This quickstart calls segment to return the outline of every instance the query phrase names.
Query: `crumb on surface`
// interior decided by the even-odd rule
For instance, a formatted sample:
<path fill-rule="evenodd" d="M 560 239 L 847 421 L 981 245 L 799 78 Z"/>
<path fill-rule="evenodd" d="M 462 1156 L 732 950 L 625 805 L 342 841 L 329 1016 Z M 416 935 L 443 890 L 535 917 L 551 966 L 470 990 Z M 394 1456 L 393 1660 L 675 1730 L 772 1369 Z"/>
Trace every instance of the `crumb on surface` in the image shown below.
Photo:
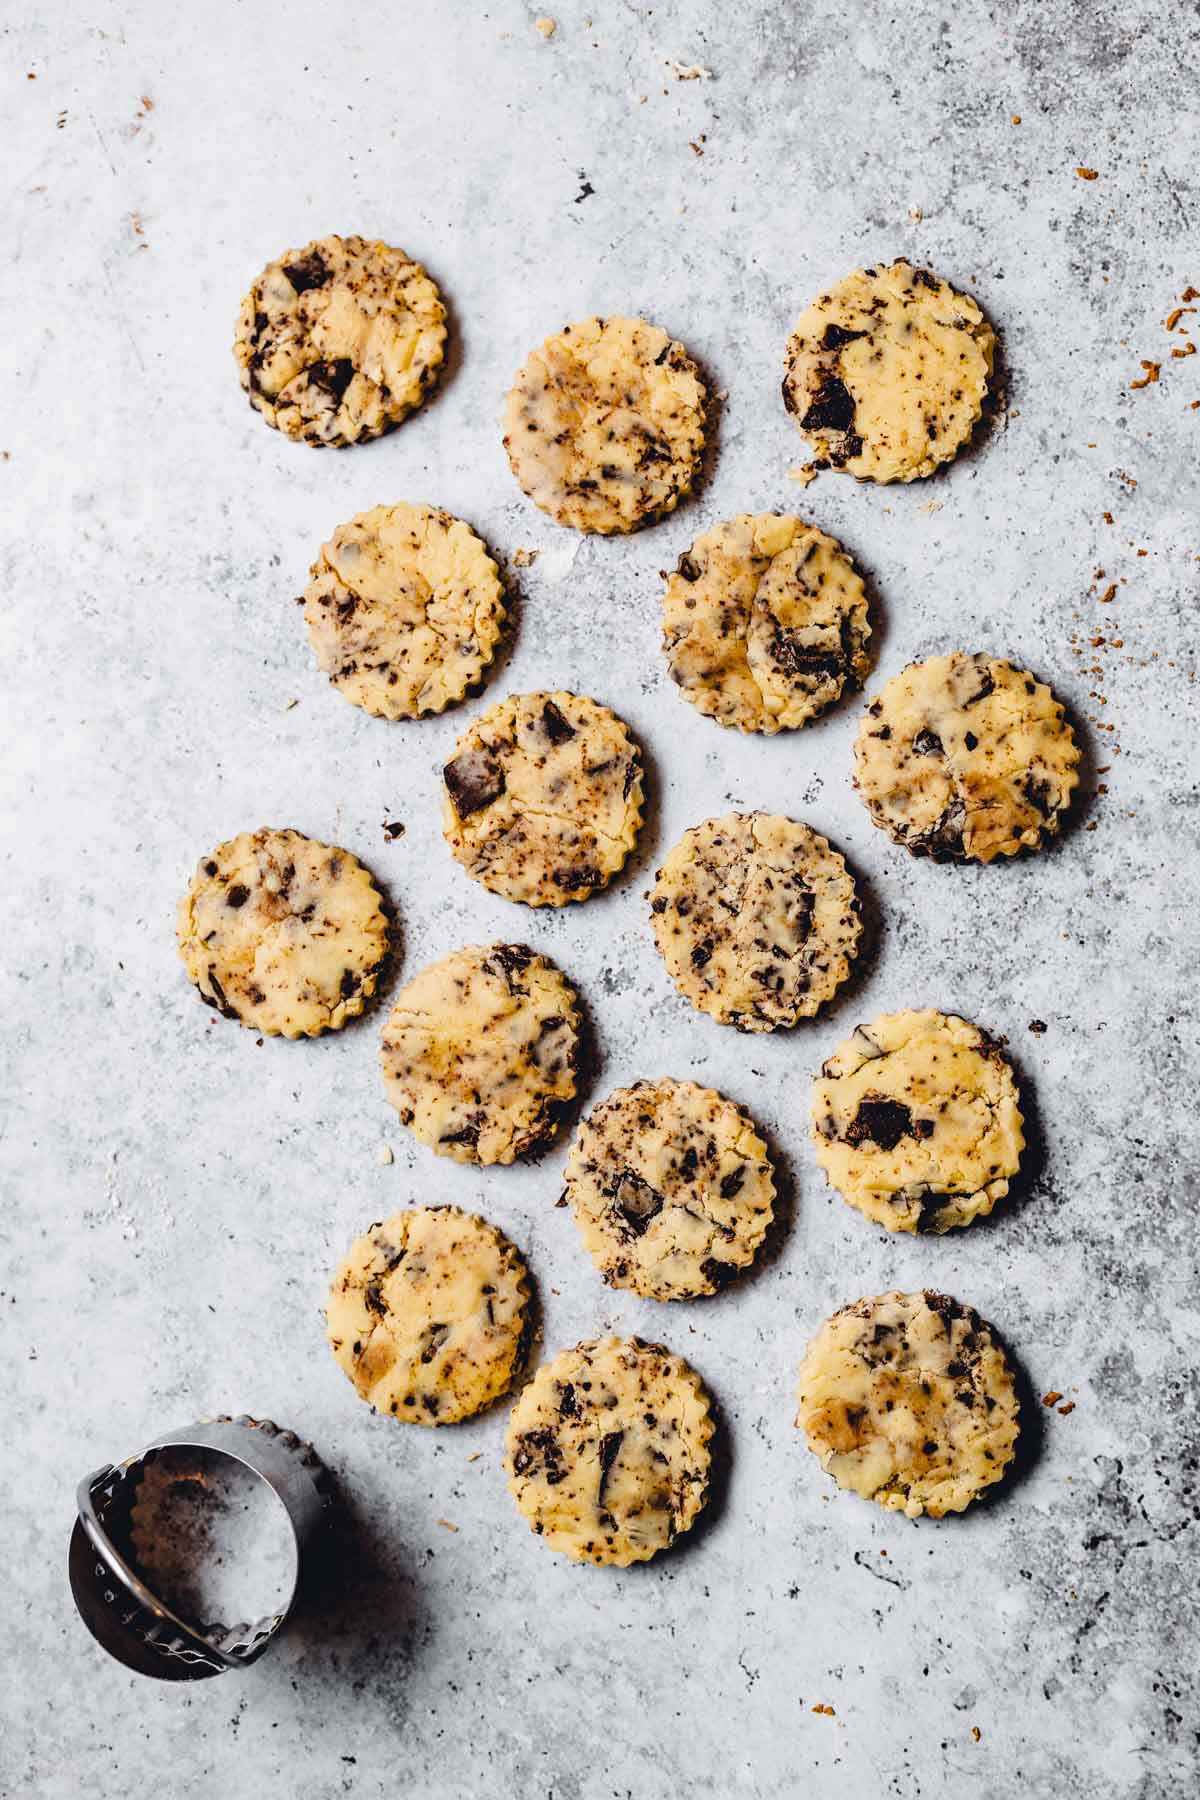
<path fill-rule="evenodd" d="M 384 1144 L 378 1148 L 376 1162 L 381 1166 L 390 1166 L 394 1161 L 394 1155 L 390 1145 Z"/>
<path fill-rule="evenodd" d="M 542 38 L 548 40 L 555 34 L 557 27 L 556 20 L 548 16 L 540 16 L 535 21 L 535 28 Z"/>
<path fill-rule="evenodd" d="M 1158 381 L 1161 367 L 1159 363 L 1145 359 L 1140 359 L 1140 366 L 1145 373 L 1142 377 L 1132 380 L 1129 384 L 1130 389 L 1135 390 L 1144 388 L 1153 383 Z"/>
<path fill-rule="evenodd" d="M 450 1521 L 440 1517 L 435 1520 L 438 1525 L 455 1534 L 459 1531 L 459 1527 Z"/>
<path fill-rule="evenodd" d="M 1048 1408 L 1055 1406 L 1064 1397 L 1060 1391 L 1051 1389 L 1042 1398 L 1042 1404 Z"/>
<path fill-rule="evenodd" d="M 1098 177 L 1098 171 L 1084 166 L 1078 166 L 1075 171 L 1077 177 L 1086 181 L 1095 181 Z"/>

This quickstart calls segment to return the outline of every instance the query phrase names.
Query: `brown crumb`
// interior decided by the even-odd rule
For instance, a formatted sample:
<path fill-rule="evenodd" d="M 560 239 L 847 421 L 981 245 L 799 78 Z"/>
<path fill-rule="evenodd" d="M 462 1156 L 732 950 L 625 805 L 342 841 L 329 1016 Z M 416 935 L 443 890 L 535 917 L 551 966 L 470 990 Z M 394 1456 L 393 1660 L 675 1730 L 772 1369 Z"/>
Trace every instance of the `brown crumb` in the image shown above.
<path fill-rule="evenodd" d="M 1113 515 L 1107 511 L 1102 512 L 1102 518 L 1107 524 L 1112 525 L 1114 521 Z"/>
<path fill-rule="evenodd" d="M 1143 376 L 1130 382 L 1129 386 L 1131 390 L 1138 390 L 1158 381 L 1160 372 L 1160 364 L 1146 359 L 1140 359 L 1140 367 L 1146 372 Z"/>
<path fill-rule="evenodd" d="M 155 103 L 151 97 L 143 95 L 140 102 L 142 109 L 146 114 L 154 110 Z"/>
<path fill-rule="evenodd" d="M 981 1729 L 977 1726 L 973 1726 L 971 1729 L 971 1733 L 973 1740 L 977 1743 L 981 1740 Z"/>
<path fill-rule="evenodd" d="M 542 37 L 547 40 L 553 36 L 557 28 L 556 21 L 550 17 L 545 16 L 535 19 L 535 28 Z"/>
<path fill-rule="evenodd" d="M 390 842 L 394 841 L 405 834 L 406 828 L 401 821 L 385 821 L 382 828 L 386 840 Z"/>
<path fill-rule="evenodd" d="M 1037 1035 L 1045 1034 L 1048 1028 L 1045 1021 L 1038 1019 L 1029 1020 L 1028 1027 L 1029 1031 Z"/>
<path fill-rule="evenodd" d="M 810 1710 L 815 1714 L 819 1714 L 829 1716 L 836 1716 L 835 1709 L 831 1706 L 824 1704 L 815 1704 Z"/>
<path fill-rule="evenodd" d="M 1194 342 L 1190 341 L 1181 347 L 1173 347 L 1170 354 L 1173 359 L 1179 360 L 1190 356 L 1196 354 L 1196 346 Z"/>
<path fill-rule="evenodd" d="M 514 552 L 513 559 L 514 566 L 523 568 L 531 566 L 537 559 L 540 553 L 539 549 L 519 548 Z"/>
<path fill-rule="evenodd" d="M 1014 126 L 1022 124 L 1021 115 L 1013 113 L 1011 122 Z"/>
<path fill-rule="evenodd" d="M 32 72 L 28 72 L 26 78 L 27 80 L 31 81 L 35 81 L 37 77 L 36 73 Z"/>
<path fill-rule="evenodd" d="M 450 1532 L 455 1533 L 459 1532 L 459 1527 L 455 1524 L 443 1518 L 437 1518 L 435 1522 Z"/>
<path fill-rule="evenodd" d="M 1060 1416 L 1066 1416 L 1075 1410 L 1076 1403 L 1073 1401 L 1069 1401 L 1055 1409 Z"/>
<path fill-rule="evenodd" d="M 1184 302 L 1188 302 L 1194 300 L 1200 300 L 1200 291 L 1193 286 L 1189 285 L 1184 291 L 1180 298 Z"/>
<path fill-rule="evenodd" d="M 704 151 L 700 144 L 694 141 L 689 141 L 689 146 L 697 157 L 703 157 Z"/>
<path fill-rule="evenodd" d="M 481 1451 L 476 1450 L 468 1455 L 467 1459 L 468 1463 L 472 1463 L 480 1458 L 483 1455 Z"/>
<path fill-rule="evenodd" d="M 1200 406 L 1200 398 L 1190 403 L 1189 410 L 1197 410 Z"/>
<path fill-rule="evenodd" d="M 1078 178 L 1087 181 L 1095 181 L 1098 177 L 1098 171 L 1084 166 L 1078 166 L 1075 171 Z"/>
<path fill-rule="evenodd" d="M 1056 1390 L 1050 1390 L 1043 1397 L 1042 1404 L 1047 1407 L 1053 1407 L 1064 1398 L 1062 1393 Z"/>
<path fill-rule="evenodd" d="M 1115 583 L 1109 586 L 1105 593 L 1099 596 L 1099 603 L 1110 603 L 1116 595 L 1117 587 Z"/>
<path fill-rule="evenodd" d="M 1164 328 L 1169 332 L 1174 331 L 1180 318 L 1186 313 L 1195 314 L 1196 308 L 1192 306 L 1182 306 L 1177 307 L 1170 313 L 1165 321 Z"/>

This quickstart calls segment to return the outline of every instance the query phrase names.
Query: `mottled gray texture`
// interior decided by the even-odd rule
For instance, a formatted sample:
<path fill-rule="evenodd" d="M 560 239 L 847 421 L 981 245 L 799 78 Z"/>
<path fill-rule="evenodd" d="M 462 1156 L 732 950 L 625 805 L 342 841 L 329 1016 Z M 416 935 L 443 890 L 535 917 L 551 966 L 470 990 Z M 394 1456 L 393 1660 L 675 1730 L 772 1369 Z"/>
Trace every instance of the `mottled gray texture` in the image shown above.
<path fill-rule="evenodd" d="M 795 5 L 559 5 L 548 44 L 523 5 L 19 4 L 3 18 L 7 234 L 0 283 L 5 712 L 3 1283 L 7 1614 L 0 1749 L 5 1795 L 90 1800 L 162 1790 L 220 1796 L 762 1796 L 1165 1796 L 1195 1791 L 1197 1742 L 1196 779 L 1198 360 L 1168 361 L 1163 315 L 1199 271 L 1195 4 Z M 265 822 L 341 841 L 375 868 L 403 918 L 403 970 L 496 932 L 556 956 L 585 994 L 600 1045 L 594 1093 L 661 1071 L 709 1082 L 754 1108 L 791 1175 L 782 1224 L 758 1272 L 718 1299 L 665 1308 L 604 1290 L 559 1209 L 561 1148 L 537 1167 L 483 1172 L 429 1157 L 391 1116 L 374 1066 L 380 1013 L 319 1043 L 265 1043 L 204 1012 L 183 978 L 171 936 L 177 895 L 206 847 Z M 762 742 L 720 732 L 670 689 L 658 644 L 659 571 L 717 518 L 774 507 L 801 511 L 858 555 L 881 597 L 878 681 L 914 656 L 965 644 L 1027 663 L 1085 718 L 1094 796 L 1057 849 L 1014 866 L 953 870 L 911 862 L 871 827 L 848 782 L 857 701 L 799 734 Z M 719 1398 L 730 1462 L 712 1518 L 687 1546 L 629 1574 L 568 1566 L 528 1534 L 499 1471 L 504 1411 L 435 1436 L 370 1416 L 322 1342 L 325 1280 L 358 1231 L 409 1199 L 481 1208 L 523 1247 L 542 1286 L 548 1348 L 615 1325 L 661 1337 L 693 1360 Z M 76 1476 L 208 1408 L 244 1409 L 302 1427 L 343 1480 L 354 1524 L 348 1569 L 258 1669 L 187 1690 L 158 1688 L 107 1663 L 72 1614 L 63 1567 Z M 794 1365 L 827 1310 L 862 1293 L 929 1282 L 972 1302 L 1005 1334 L 1036 1393 L 1060 1388 L 1077 1410 L 1031 1414 L 1029 1472 L 962 1519 L 908 1524 L 834 1491 L 791 1427 Z M 808 1074 L 859 1017 L 909 1004 L 960 1010 L 1010 1039 L 1046 1136 L 1031 1185 L 991 1220 L 943 1240 L 888 1240 L 827 1192 L 804 1141 Z M 827 277 L 901 251 L 976 292 L 1003 336 L 1013 412 L 942 477 L 901 490 L 786 481 L 804 451 L 779 402 L 782 349 L 796 312 Z M 674 993 L 650 941 L 643 893 L 656 859 L 689 823 L 731 805 L 792 811 L 848 854 L 882 922 L 878 957 L 831 1017 L 754 1041 L 697 1016 Z M 528 507 L 508 473 L 496 426 L 503 392 L 529 345 L 588 310 L 642 310 L 680 336 L 726 390 L 713 478 L 672 520 L 628 541 L 577 541 Z M 295 600 L 315 547 L 340 519 L 400 497 L 461 513 L 503 556 L 532 545 L 514 648 L 480 702 L 407 727 L 351 710 L 314 671 Z M 378 232 L 427 262 L 454 310 L 451 373 L 432 405 L 378 445 L 335 454 L 286 443 L 246 407 L 229 349 L 238 299 L 267 257 L 328 230 Z M 468 881 L 440 840 L 438 767 L 468 716 L 510 688 L 590 691 L 625 715 L 647 746 L 653 795 L 640 854 L 611 892 L 559 914 L 521 912 Z M 1141 356 L 1163 361 L 1159 384 L 1130 393 Z M 671 80 L 664 58 L 711 68 L 713 80 Z"/>

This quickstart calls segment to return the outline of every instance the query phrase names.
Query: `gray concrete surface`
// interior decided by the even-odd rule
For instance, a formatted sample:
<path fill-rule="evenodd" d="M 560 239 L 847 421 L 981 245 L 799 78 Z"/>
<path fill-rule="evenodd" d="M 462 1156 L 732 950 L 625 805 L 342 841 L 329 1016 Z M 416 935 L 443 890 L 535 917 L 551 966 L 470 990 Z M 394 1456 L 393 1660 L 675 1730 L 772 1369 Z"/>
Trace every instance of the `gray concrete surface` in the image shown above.
<path fill-rule="evenodd" d="M 547 3 L 559 30 L 543 42 L 532 5 L 14 4 L 1 19 L 7 239 L 0 288 L 5 819 L 2 1072 L 5 1644 L 0 1669 L 0 1792 L 56 1800 L 146 1794 L 467 1797 L 1150 1796 L 1197 1791 L 1196 828 L 1199 360 L 1170 359 L 1162 320 L 1200 270 L 1196 6 L 1024 1 L 986 7 Z M 263 821 L 338 840 L 368 860 L 400 908 L 404 969 L 496 932 L 555 955 L 587 997 L 602 1062 L 591 1093 L 661 1070 L 706 1080 L 753 1107 L 789 1173 L 786 1215 L 758 1272 L 718 1299 L 664 1309 L 604 1290 L 558 1209 L 561 1148 L 536 1167 L 479 1172 L 427 1156 L 390 1115 L 374 1066 L 379 1014 L 324 1042 L 263 1044 L 201 1009 L 175 959 L 173 907 L 201 851 Z M 847 779 L 858 702 L 801 734 L 765 742 L 725 735 L 677 698 L 658 652 L 658 575 L 706 522 L 765 508 L 798 509 L 845 540 L 880 596 L 879 678 L 918 654 L 963 644 L 1009 654 L 1054 684 L 1083 723 L 1091 795 L 1058 849 L 1017 866 L 967 871 L 914 865 L 872 828 Z M 435 1436 L 380 1421 L 358 1403 L 322 1342 L 323 1286 L 348 1240 L 391 1207 L 436 1198 L 483 1209 L 525 1248 L 543 1291 L 547 1347 L 612 1327 L 658 1335 L 692 1359 L 720 1401 L 728 1461 L 709 1522 L 674 1553 L 628 1574 L 569 1567 L 528 1534 L 503 1488 L 502 1411 Z M 468 881 L 439 838 L 438 765 L 480 699 L 436 721 L 392 728 L 349 709 L 313 670 L 294 600 L 321 537 L 356 510 L 395 498 L 428 499 L 468 518 L 504 557 L 529 546 L 513 650 L 486 694 L 568 684 L 615 705 L 648 747 L 654 799 L 636 863 L 609 894 L 555 916 L 518 911 Z M 189 1690 L 159 1688 L 106 1663 L 72 1614 L 63 1566 L 75 1478 L 161 1428 L 222 1406 L 274 1416 L 311 1434 L 343 1482 L 353 1521 L 342 1571 L 265 1664 Z M 1035 1394 L 1061 1389 L 1073 1413 L 1030 1407 L 1028 1468 L 991 1503 L 943 1524 L 902 1522 L 833 1489 L 791 1427 L 793 1366 L 826 1311 L 865 1292 L 933 1283 L 975 1304 L 1005 1334 Z M 910 1002 L 960 1010 L 1009 1037 L 1045 1136 L 1023 1192 L 986 1224 L 941 1241 L 889 1241 L 828 1193 L 804 1142 L 808 1075 L 857 1019 Z M 787 481 L 803 450 L 778 400 L 781 353 L 794 314 L 825 279 L 902 252 L 976 292 L 1003 336 L 1010 410 L 947 474 L 904 490 Z M 651 946 L 643 892 L 658 855 L 686 825 L 730 805 L 788 810 L 833 837 L 864 880 L 880 922 L 878 954 L 829 1018 L 768 1040 L 739 1038 L 677 999 Z M 626 542 L 577 541 L 527 506 L 505 467 L 496 414 L 523 351 L 568 318 L 619 308 L 667 323 L 726 390 L 712 479 L 674 519 Z M 237 300 L 267 256 L 331 229 L 384 235 L 427 262 L 454 309 L 451 375 L 427 411 L 375 446 L 333 455 L 286 443 L 245 406 L 229 350 Z M 1157 384 L 1131 392 L 1142 357 L 1163 364 Z M 712 72 L 680 82 L 665 59 Z"/>

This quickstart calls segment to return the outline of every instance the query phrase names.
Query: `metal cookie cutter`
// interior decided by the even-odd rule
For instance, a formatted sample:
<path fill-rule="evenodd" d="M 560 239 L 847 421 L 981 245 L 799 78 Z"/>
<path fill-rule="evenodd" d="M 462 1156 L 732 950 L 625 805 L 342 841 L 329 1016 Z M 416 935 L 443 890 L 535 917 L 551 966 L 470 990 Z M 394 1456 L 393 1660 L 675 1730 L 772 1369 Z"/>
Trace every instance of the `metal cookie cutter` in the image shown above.
<path fill-rule="evenodd" d="M 197 1680 L 247 1666 L 263 1655 L 289 1616 L 300 1585 L 305 1553 L 330 1517 L 331 1480 L 311 1445 L 267 1420 L 221 1415 L 157 1437 L 137 1455 L 84 1478 L 77 1491 L 78 1514 L 69 1548 L 69 1577 L 77 1609 L 92 1634 L 115 1659 L 138 1672 L 165 1680 Z M 291 1564 L 267 1616 L 230 1626 L 189 1619 L 154 1592 L 135 1546 L 135 1516 L 140 1490 L 157 1462 L 164 1468 L 191 1452 L 197 1460 L 194 1484 L 199 1501 L 206 1500 L 205 1481 L 223 1469 L 243 1482 L 248 1469 L 279 1501 L 278 1515 L 267 1505 L 272 1533 L 277 1528 Z"/>

